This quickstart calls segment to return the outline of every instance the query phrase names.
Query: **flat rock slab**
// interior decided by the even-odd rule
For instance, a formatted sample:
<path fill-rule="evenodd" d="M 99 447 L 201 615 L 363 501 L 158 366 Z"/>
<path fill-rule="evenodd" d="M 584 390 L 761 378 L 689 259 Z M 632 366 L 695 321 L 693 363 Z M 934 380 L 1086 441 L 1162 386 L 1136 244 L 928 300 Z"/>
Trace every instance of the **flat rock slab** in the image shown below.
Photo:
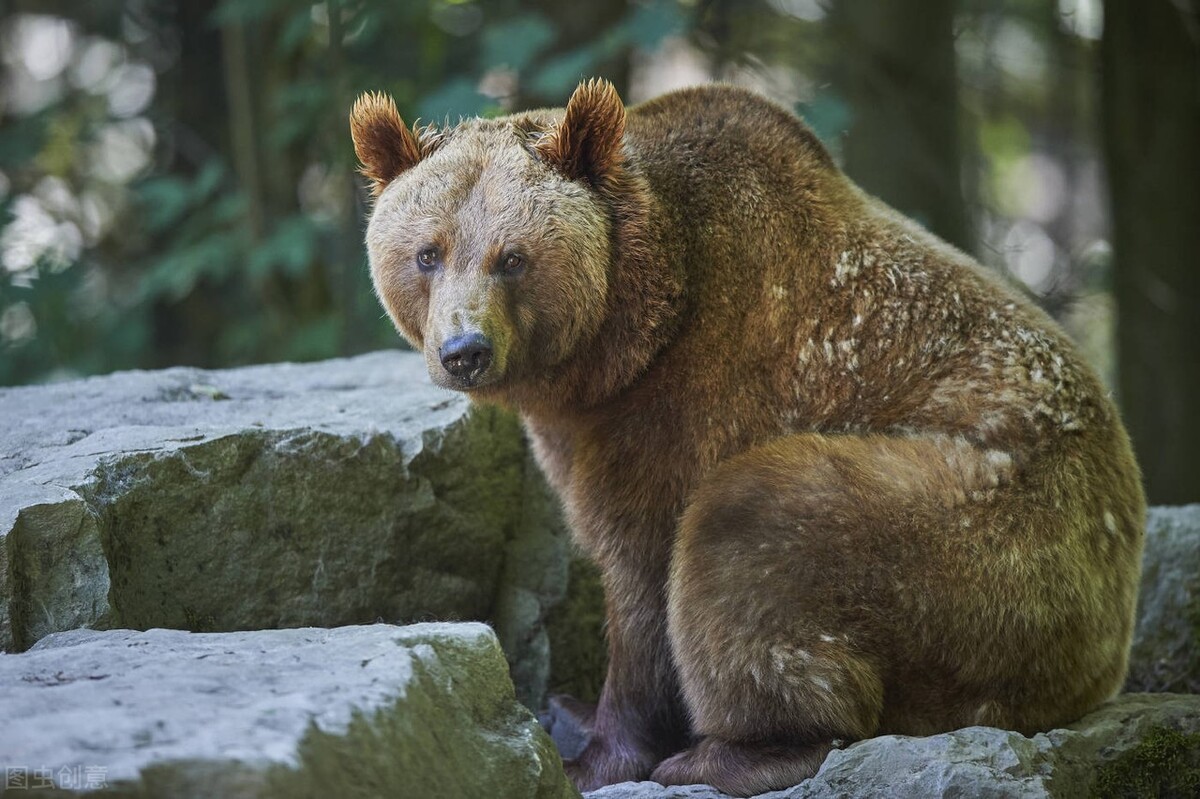
<path fill-rule="evenodd" d="M 494 408 L 472 408 L 466 397 L 432 387 L 420 355 L 395 351 L 305 365 L 281 364 L 217 371 L 189 369 L 123 373 L 51 385 L 0 390 L 0 651 L 22 651 L 49 633 L 80 627 L 145 629 L 167 627 L 201 632 L 440 619 L 479 619 L 493 622 L 509 655 L 522 699 L 537 704 L 545 687 L 549 661 L 543 618 L 566 590 L 567 545 L 559 514 L 530 458 L 517 419 Z"/>
<path fill-rule="evenodd" d="M 1014 732 L 984 727 L 973 727 L 929 737 L 882 736 L 833 751 L 813 778 L 792 788 L 761 794 L 756 799 L 856 799 L 863 797 L 923 799 L 930 797 L 981 797 L 1035 799 L 1068 799 L 1090 797 L 1192 797 L 1200 794 L 1200 695 L 1132 694 L 1121 696 L 1075 724 L 1030 738 Z M 588 799 L 729 799 L 711 786 L 664 786 L 645 782 L 613 785 L 585 794 Z"/>
<path fill-rule="evenodd" d="M 492 631 L 483 624 L 369 625 L 368 626 L 204 634 L 167 630 L 78 631 L 49 635 L 27 653 L 0 655 L 0 763 L 9 777 L 9 787 L 45 788 L 45 792 L 100 791 L 101 795 L 151 797 L 354 797 L 407 796 L 575 797 L 552 743 L 515 697 L 504 656 Z M 25 786 L 12 783 L 14 774 L 23 775 Z"/>

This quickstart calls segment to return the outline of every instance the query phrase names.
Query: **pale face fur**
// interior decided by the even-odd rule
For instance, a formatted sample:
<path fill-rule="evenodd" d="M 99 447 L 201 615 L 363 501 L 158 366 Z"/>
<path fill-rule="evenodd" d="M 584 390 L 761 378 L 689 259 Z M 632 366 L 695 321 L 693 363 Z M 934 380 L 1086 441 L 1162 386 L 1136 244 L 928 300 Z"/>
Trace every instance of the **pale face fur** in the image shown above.
<path fill-rule="evenodd" d="M 609 223 L 604 210 L 585 183 L 568 180 L 540 160 L 527 144 L 528 134 L 507 120 L 474 120 L 451 131 L 437 149 L 394 180 L 380 194 L 366 234 L 374 288 L 401 334 L 416 348 L 423 350 L 432 381 L 445 388 L 495 393 L 526 375 L 551 371 L 598 328 L 605 305 L 610 258 Z M 492 365 L 473 381 L 453 376 L 443 366 L 438 352 L 451 337 L 480 333 L 493 345 Z M 438 252 L 438 265 L 425 272 L 418 265 L 418 254 L 429 247 Z M 515 253 L 522 259 L 522 267 L 510 273 L 503 268 L 507 258 Z"/>

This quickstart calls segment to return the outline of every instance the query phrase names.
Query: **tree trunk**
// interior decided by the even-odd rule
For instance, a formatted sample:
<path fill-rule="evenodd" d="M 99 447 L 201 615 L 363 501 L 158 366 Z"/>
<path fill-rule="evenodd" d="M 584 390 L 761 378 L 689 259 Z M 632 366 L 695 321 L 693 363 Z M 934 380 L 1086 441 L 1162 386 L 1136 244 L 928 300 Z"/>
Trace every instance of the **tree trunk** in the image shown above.
<path fill-rule="evenodd" d="M 223 158 L 229 147 L 227 119 L 229 110 L 220 62 L 221 58 L 221 33 L 208 22 L 217 6 L 217 0 L 197 0 L 172 6 L 161 4 L 154 10 L 164 26 L 179 31 L 179 57 L 171 67 L 159 76 L 160 86 L 155 98 L 156 123 L 166 129 L 171 147 L 165 170 L 191 179 L 213 158 Z M 150 313 L 153 344 L 144 351 L 142 366 L 152 368 L 186 365 L 212 367 L 221 364 L 218 343 L 225 327 L 225 316 L 217 310 L 227 305 L 232 292 L 203 279 L 180 301 L 155 300 Z"/>
<path fill-rule="evenodd" d="M 841 0 L 833 6 L 828 20 L 843 57 L 836 68 L 833 81 L 850 104 L 854 118 L 842 145 L 846 171 L 860 186 L 964 250 L 971 251 L 974 245 L 973 226 L 963 198 L 956 69 L 953 34 L 955 0 L 896 0 L 886 3 L 869 3 Z"/>
<path fill-rule="evenodd" d="M 1119 389 L 1122 409 L 1142 465 L 1149 499 L 1156 504 L 1200 501 L 1200 305 L 1200 15 L 1195 0 L 1106 0 L 1102 55 L 1102 112 L 1113 224 Z"/>

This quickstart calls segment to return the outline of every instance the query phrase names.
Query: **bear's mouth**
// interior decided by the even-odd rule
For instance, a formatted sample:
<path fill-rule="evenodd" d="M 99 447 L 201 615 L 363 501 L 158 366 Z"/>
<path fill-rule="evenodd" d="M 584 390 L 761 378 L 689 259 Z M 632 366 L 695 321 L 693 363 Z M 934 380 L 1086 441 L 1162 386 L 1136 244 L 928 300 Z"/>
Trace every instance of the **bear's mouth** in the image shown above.
<path fill-rule="evenodd" d="M 503 378 L 502 370 L 496 364 L 460 369 L 457 374 L 452 373 L 436 360 L 427 357 L 428 372 L 432 382 L 439 387 L 464 393 L 480 393 L 488 389 L 495 389 Z"/>
<path fill-rule="evenodd" d="M 434 383 L 442 387 L 465 393 L 476 392 L 494 386 L 498 380 L 492 378 L 490 374 L 481 371 L 477 376 L 455 377 L 444 373 L 436 376 L 431 375 Z"/>

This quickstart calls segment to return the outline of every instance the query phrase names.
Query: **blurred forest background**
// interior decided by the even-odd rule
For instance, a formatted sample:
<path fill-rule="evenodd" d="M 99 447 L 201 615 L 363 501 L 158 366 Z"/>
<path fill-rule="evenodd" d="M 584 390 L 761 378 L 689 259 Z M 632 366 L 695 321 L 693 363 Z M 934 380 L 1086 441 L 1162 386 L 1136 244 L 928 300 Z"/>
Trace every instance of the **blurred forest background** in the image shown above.
<path fill-rule="evenodd" d="M 985 263 L 1014 277 L 1073 334 L 1120 398 L 1155 502 L 1200 501 L 1200 412 L 1200 25 L 1196 0 L 494 0 L 0 0 L 0 385 L 43 381 L 133 367 L 218 366 L 352 354 L 400 344 L 371 293 L 361 240 L 367 203 L 353 158 L 346 117 L 356 93 L 375 88 L 394 94 L 406 119 L 500 113 L 530 105 L 561 105 L 582 76 L 604 75 L 633 103 L 684 85 L 719 79 L 758 88 L 806 117 L 854 180 Z"/>

